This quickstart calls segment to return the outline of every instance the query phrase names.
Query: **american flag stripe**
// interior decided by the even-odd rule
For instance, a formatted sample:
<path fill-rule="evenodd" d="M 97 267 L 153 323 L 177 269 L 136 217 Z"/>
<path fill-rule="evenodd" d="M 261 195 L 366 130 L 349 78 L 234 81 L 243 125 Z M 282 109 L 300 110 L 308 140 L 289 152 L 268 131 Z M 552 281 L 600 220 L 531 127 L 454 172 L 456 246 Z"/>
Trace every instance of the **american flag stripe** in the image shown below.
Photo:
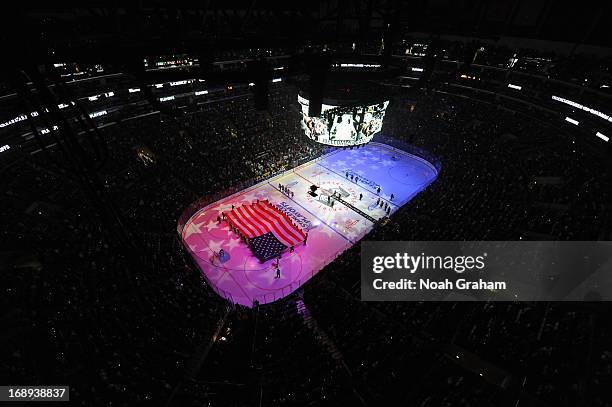
<path fill-rule="evenodd" d="M 253 217 L 266 224 L 268 228 L 281 242 L 287 246 L 295 245 L 297 243 L 294 236 L 288 233 L 275 222 L 275 219 L 272 218 L 266 213 L 258 210 L 258 205 L 251 208 L 253 215 Z"/>
<path fill-rule="evenodd" d="M 236 209 L 236 211 L 239 215 L 250 228 L 256 232 L 256 236 L 260 236 L 268 231 L 266 227 L 258 224 L 259 223 L 255 222 L 251 215 L 246 211 L 245 206 L 241 206 Z"/>
<path fill-rule="evenodd" d="M 248 216 L 248 219 L 253 223 L 257 224 L 261 230 L 265 230 L 265 233 L 272 231 L 274 232 L 271 224 L 254 212 L 253 208 L 248 206 L 243 207 L 243 208 Z M 280 233 L 275 233 L 273 234 L 277 235 Z M 280 236 L 283 237 L 285 236 Z"/>
<path fill-rule="evenodd" d="M 283 244 L 287 246 L 292 246 L 297 244 L 304 240 L 305 234 L 291 222 L 287 215 L 266 203 L 260 202 L 254 205 L 246 204 L 234 209 L 227 214 L 228 219 L 246 236 L 251 239 L 271 232 Z"/>
<path fill-rule="evenodd" d="M 280 219 L 286 227 L 290 230 L 295 234 L 297 234 L 298 241 L 302 241 L 304 239 L 305 235 L 303 231 L 296 226 L 295 226 L 291 220 L 285 213 L 281 212 L 275 212 L 277 216 L 280 216 Z"/>
<path fill-rule="evenodd" d="M 268 210 L 264 207 L 256 207 L 255 212 L 262 218 L 267 220 L 274 228 L 273 230 L 280 234 L 292 245 L 296 244 L 297 241 L 299 241 L 295 233 L 285 227 L 285 225 L 281 224 L 275 216 Z"/>
<path fill-rule="evenodd" d="M 287 235 L 291 237 L 295 244 L 303 240 L 303 237 L 299 234 L 294 226 L 286 221 L 278 212 L 270 208 L 266 208 L 266 207 L 262 205 L 258 205 L 256 208 L 262 215 L 270 219 L 282 229 Z"/>
<path fill-rule="evenodd" d="M 257 235 L 253 230 L 248 227 L 238 215 L 235 210 L 234 210 L 227 214 L 227 217 L 231 220 L 234 225 L 240 229 L 242 233 L 244 233 L 247 237 L 252 238 L 257 236 Z"/>
<path fill-rule="evenodd" d="M 298 242 L 303 240 L 305 236 L 303 232 L 293 224 L 289 218 L 285 213 L 275 210 L 271 208 L 262 207 L 262 209 L 266 210 L 278 219 L 286 230 L 290 231 L 294 237 L 298 239 Z"/>
<path fill-rule="evenodd" d="M 246 231 L 244 226 L 236 217 L 236 215 L 231 212 L 229 212 L 225 214 L 230 224 L 234 227 L 236 227 L 241 230 L 241 232 L 248 236 L 249 232 Z"/>

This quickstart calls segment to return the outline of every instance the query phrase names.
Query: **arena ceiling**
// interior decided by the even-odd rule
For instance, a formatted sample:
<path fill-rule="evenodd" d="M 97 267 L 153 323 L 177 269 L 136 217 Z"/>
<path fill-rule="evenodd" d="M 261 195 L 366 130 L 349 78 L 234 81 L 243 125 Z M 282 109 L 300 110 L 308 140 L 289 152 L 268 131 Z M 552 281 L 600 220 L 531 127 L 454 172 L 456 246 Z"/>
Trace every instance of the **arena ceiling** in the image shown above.
<path fill-rule="evenodd" d="M 57 1 L 40 5 L 30 1 L 20 2 L 16 9 L 2 13 L 2 40 L 14 56 L 39 58 L 61 55 L 76 56 L 90 52 L 114 54 L 119 51 L 147 48 L 151 52 L 186 51 L 210 47 L 231 49 L 252 46 L 290 46 L 307 43 L 351 39 L 366 41 L 387 32 L 390 38 L 399 38 L 404 32 L 421 32 L 433 34 L 454 34 L 490 38 L 509 36 L 564 41 L 578 44 L 609 45 L 607 18 L 611 8 L 608 1 L 588 6 L 585 1 L 571 3 L 552 0 L 362 0 L 303 1 L 269 2 L 253 0 L 172 0 L 143 0 L 138 2 L 80 1 Z"/>

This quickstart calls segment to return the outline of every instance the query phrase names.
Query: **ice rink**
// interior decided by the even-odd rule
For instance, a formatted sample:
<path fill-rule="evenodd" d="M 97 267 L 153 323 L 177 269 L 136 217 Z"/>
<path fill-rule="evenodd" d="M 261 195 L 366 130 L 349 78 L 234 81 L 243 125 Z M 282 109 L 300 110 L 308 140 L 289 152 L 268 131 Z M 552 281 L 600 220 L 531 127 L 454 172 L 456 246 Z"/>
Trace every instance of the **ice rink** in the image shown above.
<path fill-rule="evenodd" d="M 268 303 L 289 295 L 350 246 L 356 243 L 373 227 L 374 221 L 386 215 L 385 202 L 390 208 L 391 214 L 434 181 L 437 176 L 436 167 L 421 158 L 379 143 L 371 143 L 361 148 L 338 150 L 205 207 L 192 216 L 183 229 L 183 240 L 210 284 L 219 294 L 233 302 L 250 307 L 256 299 L 260 303 Z M 308 232 L 307 244 L 296 247 L 293 253 L 285 252 L 280 261 L 281 278 L 277 278 L 273 260 L 262 263 L 252 255 L 250 248 L 231 231 L 226 222 L 217 222 L 217 216 L 231 207 L 267 198 L 286 213 L 299 227 Z M 221 249 L 230 255 L 222 263 L 212 255 Z M 282 193 L 278 185 L 288 188 L 293 194 Z M 313 185 L 317 187 L 314 196 L 308 193 Z"/>

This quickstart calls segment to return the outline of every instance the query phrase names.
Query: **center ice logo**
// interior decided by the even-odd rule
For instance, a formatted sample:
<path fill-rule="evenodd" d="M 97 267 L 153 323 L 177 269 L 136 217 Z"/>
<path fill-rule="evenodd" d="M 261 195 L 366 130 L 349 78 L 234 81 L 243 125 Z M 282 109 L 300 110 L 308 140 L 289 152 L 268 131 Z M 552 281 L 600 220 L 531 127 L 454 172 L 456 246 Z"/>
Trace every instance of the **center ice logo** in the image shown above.
<path fill-rule="evenodd" d="M 348 210 L 348 208 L 339 201 L 344 201 L 354 205 L 357 201 L 358 193 L 349 185 L 336 181 L 326 180 L 320 183 L 317 197 L 307 196 L 307 199 L 312 202 L 316 202 L 320 204 L 319 210 L 328 211 L 333 211 L 335 212 Z"/>

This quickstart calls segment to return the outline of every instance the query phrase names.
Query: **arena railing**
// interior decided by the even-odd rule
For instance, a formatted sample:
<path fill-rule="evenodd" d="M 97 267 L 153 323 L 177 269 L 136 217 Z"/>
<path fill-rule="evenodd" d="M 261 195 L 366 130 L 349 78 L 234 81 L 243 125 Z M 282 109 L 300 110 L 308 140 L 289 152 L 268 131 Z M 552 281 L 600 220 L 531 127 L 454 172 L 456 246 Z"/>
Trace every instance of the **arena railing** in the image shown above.
<path fill-rule="evenodd" d="M 231 293 L 227 291 L 222 289 L 215 284 L 207 278 L 206 274 L 200 271 L 200 276 L 206 283 L 209 286 L 222 297 L 234 304 L 235 302 Z M 189 246 L 184 243 L 180 235 L 178 238 L 180 242 L 186 250 L 186 254 L 189 259 L 190 263 L 194 269 L 199 270 L 199 267 L 195 259 L 196 255 L 189 247 Z"/>

